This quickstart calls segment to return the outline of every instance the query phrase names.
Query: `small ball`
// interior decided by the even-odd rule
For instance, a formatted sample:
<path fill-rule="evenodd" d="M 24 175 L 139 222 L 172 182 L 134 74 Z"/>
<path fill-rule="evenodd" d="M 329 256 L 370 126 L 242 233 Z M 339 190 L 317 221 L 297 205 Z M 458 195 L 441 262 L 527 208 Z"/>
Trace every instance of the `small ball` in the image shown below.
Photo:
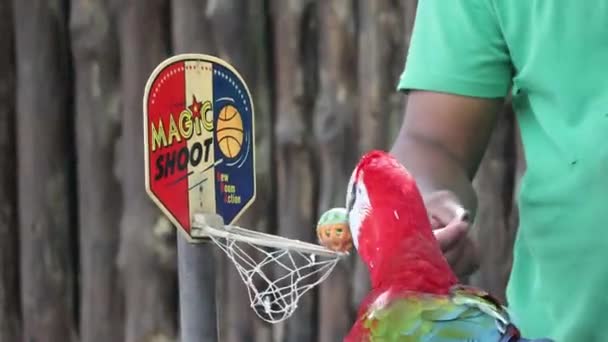
<path fill-rule="evenodd" d="M 339 252 L 349 252 L 352 248 L 352 235 L 351 235 L 348 223 L 348 214 L 346 208 L 332 208 L 324 213 L 319 219 L 316 230 L 319 243 L 329 249 Z"/>

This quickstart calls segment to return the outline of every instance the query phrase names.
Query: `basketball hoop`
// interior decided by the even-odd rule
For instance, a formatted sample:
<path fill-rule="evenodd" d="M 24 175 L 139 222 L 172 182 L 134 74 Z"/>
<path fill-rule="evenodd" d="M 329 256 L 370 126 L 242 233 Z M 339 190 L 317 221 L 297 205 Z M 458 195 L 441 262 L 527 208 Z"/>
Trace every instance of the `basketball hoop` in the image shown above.
<path fill-rule="evenodd" d="M 332 271 L 339 260 L 349 254 L 336 252 L 319 245 L 251 230 L 231 225 L 224 225 L 222 218 L 218 215 L 212 214 L 195 214 L 191 234 L 199 238 L 208 238 L 221 248 L 235 266 L 243 282 L 247 286 L 251 307 L 262 320 L 271 323 L 278 323 L 287 319 L 295 312 L 299 299 L 307 292 L 325 280 Z"/>
<path fill-rule="evenodd" d="M 254 231 L 232 225 L 254 202 L 256 195 L 255 148 L 255 117 L 252 97 L 244 80 L 234 67 L 217 57 L 200 54 L 180 54 L 167 59 L 155 67 L 146 84 L 143 101 L 145 170 L 145 184 L 148 195 L 189 243 L 178 249 L 180 304 L 180 321 L 182 340 L 202 340 L 203 332 L 216 330 L 216 317 L 201 323 L 199 317 L 215 309 L 215 302 L 209 299 L 215 295 L 214 284 L 204 283 L 204 278 L 199 276 L 206 269 L 205 265 L 195 264 L 183 259 L 194 255 L 208 255 L 203 253 L 211 244 L 196 244 L 201 241 L 213 241 L 231 260 L 248 290 L 251 306 L 259 317 L 270 323 L 278 323 L 290 317 L 296 309 L 300 297 L 326 279 L 344 253 L 335 252 L 318 245 Z M 189 300 L 185 293 L 198 298 Z"/>

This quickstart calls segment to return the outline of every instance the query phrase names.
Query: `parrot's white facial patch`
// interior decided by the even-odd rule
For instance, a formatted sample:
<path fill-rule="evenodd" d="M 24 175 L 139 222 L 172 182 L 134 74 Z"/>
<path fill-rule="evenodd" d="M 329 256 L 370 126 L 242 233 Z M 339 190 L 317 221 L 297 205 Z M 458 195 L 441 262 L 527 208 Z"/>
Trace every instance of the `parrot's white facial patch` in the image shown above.
<path fill-rule="evenodd" d="M 356 173 L 356 169 L 351 176 L 347 189 L 346 204 L 348 212 L 349 226 L 355 248 L 358 248 L 358 242 L 360 229 L 363 221 L 366 217 L 371 207 L 367 190 L 363 178 L 364 177 L 363 172 L 360 172 L 358 179 L 355 179 Z"/>

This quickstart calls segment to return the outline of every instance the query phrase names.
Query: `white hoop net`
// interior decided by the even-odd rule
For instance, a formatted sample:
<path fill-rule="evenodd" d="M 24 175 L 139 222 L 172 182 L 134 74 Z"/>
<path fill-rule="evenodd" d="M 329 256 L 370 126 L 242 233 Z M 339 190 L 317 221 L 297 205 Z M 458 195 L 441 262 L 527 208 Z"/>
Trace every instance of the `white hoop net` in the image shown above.
<path fill-rule="evenodd" d="M 307 292 L 325 280 L 330 274 L 340 259 L 347 254 L 332 251 L 322 246 L 233 226 L 225 226 L 218 228 L 205 224 L 198 224 L 197 228 L 201 229 L 201 233 L 210 238 L 225 253 L 235 266 L 248 291 L 251 307 L 261 319 L 270 323 L 277 323 L 288 319 L 296 310 L 299 299 Z"/>

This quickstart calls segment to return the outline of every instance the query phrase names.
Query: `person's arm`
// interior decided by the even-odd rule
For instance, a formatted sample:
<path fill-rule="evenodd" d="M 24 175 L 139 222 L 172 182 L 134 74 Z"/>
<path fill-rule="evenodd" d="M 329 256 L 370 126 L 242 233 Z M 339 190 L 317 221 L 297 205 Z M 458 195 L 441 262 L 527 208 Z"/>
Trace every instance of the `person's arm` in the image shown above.
<path fill-rule="evenodd" d="M 409 94 L 402 127 L 391 151 L 412 173 L 419 184 L 430 214 L 435 234 L 446 256 L 459 275 L 464 276 L 472 272 L 477 264 L 473 243 L 466 233 L 476 210 L 476 197 L 471 183 L 487 145 L 499 108 L 511 85 L 512 67 L 507 45 L 503 38 L 493 0 L 419 0 L 416 17 L 405 69 L 397 88 Z M 469 214 L 467 219 L 462 215 L 465 210 Z"/>
<path fill-rule="evenodd" d="M 402 125 L 391 152 L 406 166 L 417 180 L 423 194 L 446 190 L 453 192 L 468 212 L 471 220 L 475 213 L 476 205 L 475 195 L 471 183 L 484 153 L 498 113 L 503 102 L 501 99 L 478 98 L 426 91 L 412 91 L 408 98 L 408 102 Z"/>
<path fill-rule="evenodd" d="M 477 269 L 479 265 L 477 249 L 473 241 L 467 235 L 470 225 L 475 215 L 477 205 L 472 180 L 482 158 L 502 103 L 501 99 L 485 99 L 422 91 L 415 91 L 410 94 L 403 124 L 391 152 L 412 174 L 416 178 L 427 205 L 436 236 L 449 262 L 460 277 L 466 277 Z M 467 212 L 467 217 L 462 217 L 462 209 Z"/>

